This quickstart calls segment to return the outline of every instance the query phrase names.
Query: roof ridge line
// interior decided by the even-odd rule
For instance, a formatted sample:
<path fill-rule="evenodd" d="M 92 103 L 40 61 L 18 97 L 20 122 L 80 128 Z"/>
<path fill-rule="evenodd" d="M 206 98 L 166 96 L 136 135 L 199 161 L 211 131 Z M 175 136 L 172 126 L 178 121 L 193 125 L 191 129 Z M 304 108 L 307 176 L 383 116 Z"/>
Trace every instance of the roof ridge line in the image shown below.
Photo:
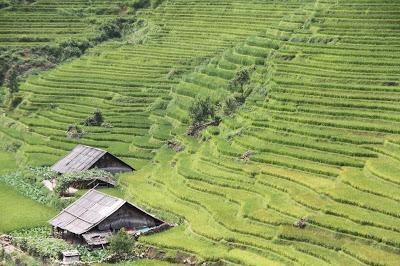
<path fill-rule="evenodd" d="M 73 205 L 73 203 L 74 205 L 76 201 L 75 201 L 71 203 L 67 206 L 68 207 L 63 208 L 56 216 L 49 220 L 47 221 L 49 222 L 62 214 L 62 212 L 66 211 L 67 213 L 66 209 Z M 88 191 L 81 196 L 78 200 L 83 197 L 87 194 L 92 190 L 94 189 L 89 189 Z"/>

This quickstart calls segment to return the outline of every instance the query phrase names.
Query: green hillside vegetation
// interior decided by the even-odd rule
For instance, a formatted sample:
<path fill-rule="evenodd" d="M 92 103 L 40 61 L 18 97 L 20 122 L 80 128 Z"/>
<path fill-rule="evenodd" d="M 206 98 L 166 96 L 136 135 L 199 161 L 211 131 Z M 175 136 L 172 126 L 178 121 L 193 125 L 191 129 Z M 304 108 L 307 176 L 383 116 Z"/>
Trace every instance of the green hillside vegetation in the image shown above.
<path fill-rule="evenodd" d="M 20 86 L 21 105 L 0 118 L 1 142 L 17 147 L 14 154 L 20 165 L 50 165 L 79 143 L 104 148 L 135 166 L 139 171 L 122 176 L 120 181 L 126 198 L 178 226 L 162 233 L 140 238 L 140 242 L 161 248 L 194 254 L 200 261 L 225 263 L 229 265 L 327 265 L 397 265 L 400 258 L 400 109 L 400 2 L 379 0 L 255 1 L 201 1 L 169 0 L 156 7 L 141 9 L 134 16 L 144 21 L 139 30 L 120 38 L 107 41 L 89 49 L 79 58 L 62 64 L 51 70 L 30 76 Z M 215 115 L 193 121 L 194 103 L 206 98 Z M 101 111 L 108 126 L 86 126 L 81 123 L 97 109 Z M 208 122 L 215 116 L 221 119 L 221 123 L 207 126 L 197 137 L 187 135 L 188 127 Z M 66 130 L 70 124 L 79 124 L 86 134 L 80 139 L 66 138 Z M 172 140 L 183 148 L 179 153 L 167 146 L 167 142 Z M 307 221 L 304 229 L 294 227 L 293 223 L 304 217 Z M 39 8 L 44 1 L 31 4 Z"/>
<path fill-rule="evenodd" d="M 40 226 L 45 223 L 52 217 L 56 214 L 56 211 L 48 207 L 42 205 L 36 202 L 21 195 L 14 190 L 10 187 L 1 183 L 0 184 L 0 212 L 2 215 L 0 221 L 0 232 L 8 232 L 20 229 L 29 228 Z"/>

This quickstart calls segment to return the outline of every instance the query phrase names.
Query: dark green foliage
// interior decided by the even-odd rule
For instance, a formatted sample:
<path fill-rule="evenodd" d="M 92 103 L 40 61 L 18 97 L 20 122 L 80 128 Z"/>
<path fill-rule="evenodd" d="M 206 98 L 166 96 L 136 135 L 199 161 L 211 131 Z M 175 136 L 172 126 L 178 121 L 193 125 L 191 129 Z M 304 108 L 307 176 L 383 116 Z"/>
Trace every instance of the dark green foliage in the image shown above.
<path fill-rule="evenodd" d="M 129 256 L 133 254 L 135 242 L 135 239 L 128 234 L 124 228 L 123 228 L 119 230 L 117 234 L 113 235 L 110 239 L 110 243 L 109 248 L 111 252 L 115 254 L 119 257 L 122 258 L 126 258 Z"/>
<path fill-rule="evenodd" d="M 85 133 L 78 125 L 72 124 L 70 125 L 69 125 L 66 132 L 66 136 L 69 138 L 81 138 L 84 134 Z"/>
<path fill-rule="evenodd" d="M 72 124 L 68 126 L 67 131 L 68 132 L 72 132 L 81 133 L 83 132 L 81 128 L 78 126 L 74 124 Z"/>
<path fill-rule="evenodd" d="M 236 73 L 234 77 L 229 81 L 229 89 L 232 91 L 236 91 L 243 92 L 245 85 L 249 83 L 251 75 L 256 68 L 255 64 L 251 66 L 239 69 Z"/>
<path fill-rule="evenodd" d="M 208 96 L 206 97 L 196 97 L 196 98 L 192 105 L 189 109 L 189 115 L 192 120 L 192 124 L 199 124 L 206 121 L 211 118 L 211 119 L 214 118 L 215 114 L 215 107 L 211 100 L 212 99 Z"/>
<path fill-rule="evenodd" d="M 10 94 L 9 99 L 8 106 L 8 110 L 14 110 L 23 100 L 22 96 L 16 96 L 12 94 Z"/>
<path fill-rule="evenodd" d="M 0 9 L 8 7 L 10 4 L 8 0 L 0 0 Z"/>
<path fill-rule="evenodd" d="M 239 104 L 236 98 L 232 96 L 230 96 L 226 98 L 223 105 L 223 111 L 225 115 L 231 115 L 236 109 L 239 105 Z"/>
<path fill-rule="evenodd" d="M 97 109 L 93 114 L 94 115 L 89 116 L 83 123 L 87 126 L 101 126 L 104 121 L 104 118 L 102 114 L 101 110 Z"/>
<path fill-rule="evenodd" d="M 48 191 L 43 188 L 42 181 L 49 178 L 50 176 L 54 176 L 55 173 L 46 167 L 41 168 L 31 168 L 19 170 L 11 174 L 5 175 L 0 176 L 0 181 L 5 183 L 13 187 L 17 191 L 21 194 L 30 198 L 40 203 L 45 204 L 49 203 L 51 199 L 48 194 Z"/>
<path fill-rule="evenodd" d="M 250 78 L 250 73 L 248 69 L 246 68 L 242 68 L 237 72 L 232 80 L 230 80 L 229 84 L 229 88 L 232 90 L 238 90 L 242 89 L 245 84 L 249 82 Z"/>
<path fill-rule="evenodd" d="M 7 71 L 9 67 L 7 60 L 1 56 L 0 57 L 0 86 L 2 86 L 4 81 L 5 74 Z M 0 52 L 2 52 L 1 49 Z"/>
<path fill-rule="evenodd" d="M 107 40 L 113 38 L 120 38 L 126 34 L 129 30 L 133 28 L 133 26 L 136 21 L 136 19 L 131 17 L 129 18 L 118 17 L 118 18 L 104 22 L 98 27 L 99 33 L 100 31 L 100 36 L 95 38 L 96 39 L 92 40 L 98 42 Z"/>
<path fill-rule="evenodd" d="M 108 249 L 100 249 L 102 248 L 96 249 L 91 249 L 88 247 L 83 245 L 79 245 L 75 248 L 79 251 L 80 255 L 80 259 L 82 262 L 86 262 L 91 263 L 89 262 L 103 261 L 109 257 L 110 257 L 111 253 Z"/>
<path fill-rule="evenodd" d="M 132 4 L 132 6 L 134 9 L 138 9 L 150 7 L 151 3 L 150 0 L 134 0 Z"/>
<path fill-rule="evenodd" d="M 236 92 L 226 98 L 223 104 L 222 108 L 225 115 L 230 115 L 240 106 L 244 104 L 247 98 L 251 93 L 253 91 L 252 87 L 248 86 L 241 91 L 243 92 Z"/>
<path fill-rule="evenodd" d="M 25 251 L 31 255 L 36 256 L 47 259 L 57 259 L 62 251 L 70 249 L 74 249 L 72 245 L 61 239 L 52 238 L 51 233 L 49 227 L 43 227 L 39 227 L 30 229 L 23 229 L 18 231 L 12 232 L 13 240 L 13 244 L 18 246 L 21 250 Z"/>
<path fill-rule="evenodd" d="M 81 56 L 88 48 L 92 46 L 92 45 L 89 41 L 85 40 L 78 41 L 78 40 L 69 39 L 61 44 L 60 47 L 62 51 L 61 52 L 59 56 L 61 55 L 60 61 L 61 60 L 62 61 L 69 58 Z"/>
<path fill-rule="evenodd" d="M 80 181 L 91 180 L 92 177 L 100 177 L 98 176 L 106 177 L 112 179 L 113 179 L 113 177 L 110 173 L 100 169 L 90 169 L 92 170 L 88 170 L 79 172 L 75 172 L 67 173 L 62 175 L 57 178 L 57 183 L 56 192 L 59 194 L 63 194 L 73 182 Z"/>
<path fill-rule="evenodd" d="M 10 94 L 11 94 L 15 93 L 19 91 L 19 87 L 17 77 L 17 72 L 13 69 L 10 74 L 8 82 L 8 86 Z"/>
<path fill-rule="evenodd" d="M 73 249 L 77 249 L 80 254 L 80 260 L 83 262 L 87 262 L 102 261 L 111 255 L 109 249 L 94 249 L 92 250 L 85 246 L 81 245 L 73 245 L 63 240 L 52 237 L 50 227 L 46 226 L 34 227 L 36 228 L 16 230 L 10 233 L 14 238 L 13 243 L 19 246 L 24 251 L 36 257 L 40 257 L 43 259 L 58 259 L 62 251 Z M 36 265 L 35 264 L 28 264 L 20 264 L 23 265 Z M 1 253 L 0 258 L 1 260 Z"/>
<path fill-rule="evenodd" d="M 135 28 L 141 26 L 135 18 L 130 16 L 131 17 L 120 17 L 102 22 L 97 28 L 95 37 L 76 39 L 69 39 L 57 45 L 48 45 L 26 49 L 0 49 L 0 86 L 2 85 L 7 77 L 6 73 L 12 71 L 11 75 L 15 75 L 15 81 L 18 76 L 23 76 L 25 72 L 32 72 L 32 69 L 46 70 L 68 59 L 79 57 L 87 51 L 87 49 L 112 38 L 119 38 L 130 32 Z M 25 41 L 38 41 L 31 39 L 25 39 Z M 93 23 L 99 23 L 95 19 Z M 16 88 L 14 85 L 13 90 Z"/>
<path fill-rule="evenodd" d="M 36 1 L 37 0 L 10 0 L 10 1 L 13 5 L 18 4 L 30 4 Z"/>
<path fill-rule="evenodd" d="M 131 4 L 131 5 L 135 10 L 145 8 L 151 7 L 152 8 L 156 8 L 165 0 L 134 0 Z"/>

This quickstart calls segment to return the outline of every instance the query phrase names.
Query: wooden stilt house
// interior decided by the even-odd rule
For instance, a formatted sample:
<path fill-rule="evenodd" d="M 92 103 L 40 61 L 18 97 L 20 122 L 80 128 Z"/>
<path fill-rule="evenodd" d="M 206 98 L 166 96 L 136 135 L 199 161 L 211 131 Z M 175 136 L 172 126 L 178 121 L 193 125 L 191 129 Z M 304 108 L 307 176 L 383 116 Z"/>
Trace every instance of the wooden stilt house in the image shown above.
<path fill-rule="evenodd" d="M 122 199 L 114 197 L 92 189 L 90 190 L 79 199 L 63 210 L 55 217 L 48 222 L 53 226 L 53 231 L 65 239 L 70 240 L 74 242 L 85 243 L 91 246 L 101 246 L 107 244 L 108 240 L 112 233 L 124 227 L 129 233 L 137 235 L 154 233 L 171 227 L 171 225 L 159 219 L 140 208 Z"/>

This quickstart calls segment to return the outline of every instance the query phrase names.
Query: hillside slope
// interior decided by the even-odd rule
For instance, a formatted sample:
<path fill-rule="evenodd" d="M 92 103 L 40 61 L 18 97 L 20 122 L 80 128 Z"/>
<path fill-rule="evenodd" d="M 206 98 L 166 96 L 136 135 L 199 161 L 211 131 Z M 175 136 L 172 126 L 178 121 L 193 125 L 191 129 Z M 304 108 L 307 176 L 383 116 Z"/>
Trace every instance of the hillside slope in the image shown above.
<path fill-rule="evenodd" d="M 249 38 L 184 78 L 173 90 L 173 100 L 167 110 L 165 122 L 176 126 L 172 132 L 187 147 L 185 152 L 176 154 L 166 149 L 161 151 L 152 165 L 126 180 L 132 196 L 146 204 L 184 218 L 185 226 L 169 233 L 169 238 L 159 235 L 147 240 L 151 243 L 178 249 L 185 249 L 211 260 L 218 258 L 234 263 L 260 265 L 264 258 L 267 265 L 271 264 L 271 259 L 279 263 L 322 264 L 351 264 L 396 265 L 399 258 L 399 200 L 397 195 L 400 189 L 397 177 L 400 150 L 398 134 L 400 129 L 398 108 L 399 86 L 398 55 L 399 34 L 397 4 L 383 4 L 377 1 L 341 2 L 318 1 L 314 4 L 305 6 L 282 19 L 278 26 Z M 211 128 L 205 134 L 207 141 L 198 143 L 184 136 L 189 106 L 196 95 L 230 95 L 228 82 L 239 69 L 253 65 L 257 67 L 251 78 L 254 91 L 240 111 L 230 118 L 225 118 L 220 128 Z M 292 223 L 301 217 L 307 217 L 309 225 L 303 230 L 292 227 Z M 253 151 L 249 163 L 239 159 L 247 151 Z"/>
<path fill-rule="evenodd" d="M 28 164 L 52 163 L 78 142 L 105 148 L 142 168 L 138 172 L 123 177 L 126 196 L 164 218 L 179 223 L 177 227 L 164 233 L 142 238 L 144 242 L 164 248 L 190 252 L 202 260 L 244 265 L 302 264 L 309 265 L 396 265 L 400 258 L 400 178 L 399 174 L 400 148 L 400 112 L 398 104 L 400 96 L 400 4 L 392 1 L 372 0 L 339 1 L 331 0 L 277 2 L 273 1 L 198 1 L 170 0 L 153 10 L 144 10 L 138 15 L 148 22 L 141 31 L 121 41 L 108 42 L 93 49 L 85 56 L 40 75 L 30 77 L 21 87 L 26 100 L 16 111 L 0 118 L 2 136 L 5 141 L 23 143 L 17 154 Z M 210 95 L 216 102 L 234 94 L 228 83 L 243 68 L 252 69 L 249 85 L 253 90 L 245 103 L 233 115 L 224 117 L 220 126 L 207 128 L 199 139 L 185 136 L 189 121 L 188 110 L 197 95 Z M 113 128 L 89 127 L 84 139 L 74 140 L 64 138 L 67 125 L 82 120 L 96 108 L 100 108 Z M 165 146 L 165 141 L 174 138 L 186 147 L 179 154 Z M 308 218 L 307 227 L 301 230 L 291 225 L 303 216 Z M 248 160 L 239 159 L 249 150 Z"/>
<path fill-rule="evenodd" d="M 163 112 L 170 99 L 170 88 L 178 82 L 173 78 L 181 73 L 192 69 L 201 62 L 234 43 L 271 25 L 275 25 L 290 11 L 300 7 L 304 3 L 282 4 L 256 2 L 251 4 L 240 1 L 189 3 L 185 1 L 168 1 L 157 9 L 140 12 L 139 16 L 147 20 L 146 26 L 123 41 L 108 42 L 93 49 L 85 56 L 38 76 L 32 76 L 20 86 L 25 100 L 10 117 L 21 122 L 22 131 L 28 130 L 28 134 L 20 133 L 16 135 L 15 131 L 7 128 L 10 122 L 3 120 L 3 133 L 25 144 L 20 153 L 30 161 L 39 159 L 35 164 L 54 162 L 59 156 L 69 150 L 78 142 L 105 148 L 136 164 L 146 163 L 152 156 L 152 150 L 160 147 L 166 136 L 155 136 L 149 141 L 148 133 L 152 124 L 151 118 L 157 119 L 157 115 Z M 79 123 L 97 108 L 101 109 L 107 121 L 112 124 L 113 128 L 87 128 L 87 136 L 81 140 L 73 140 L 65 138 L 65 132 L 69 124 Z"/>

